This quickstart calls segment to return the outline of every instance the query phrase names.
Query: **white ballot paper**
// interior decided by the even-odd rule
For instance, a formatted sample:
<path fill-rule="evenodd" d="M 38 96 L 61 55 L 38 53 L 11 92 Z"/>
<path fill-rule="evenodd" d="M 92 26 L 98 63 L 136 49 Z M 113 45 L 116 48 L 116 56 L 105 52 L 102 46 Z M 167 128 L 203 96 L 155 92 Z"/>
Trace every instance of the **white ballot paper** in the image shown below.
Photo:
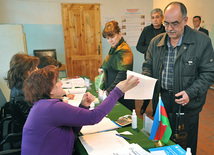
<path fill-rule="evenodd" d="M 89 125 L 83 126 L 80 132 L 84 135 L 87 134 L 95 133 L 97 132 L 110 130 L 119 128 L 119 126 L 117 125 L 112 121 L 108 118 L 104 117 L 98 124 L 93 125 Z"/>
<path fill-rule="evenodd" d="M 132 71 L 130 71 L 128 69 L 127 74 L 127 78 L 132 75 L 134 75 L 134 76 L 139 78 L 139 82 L 141 82 L 135 87 L 130 90 L 128 90 L 125 94 L 124 99 L 136 99 L 141 100 L 148 99 L 152 99 L 153 95 L 154 87 L 157 80 L 157 79 L 146 76 Z"/>
<path fill-rule="evenodd" d="M 82 98 L 86 91 L 86 88 L 75 88 L 73 89 L 64 89 L 67 95 L 68 94 L 74 94 L 75 96 L 73 100 L 68 100 L 68 103 L 71 105 L 78 107 L 82 100 Z"/>
<path fill-rule="evenodd" d="M 86 150 L 89 155 L 113 155 L 114 152 L 117 152 L 118 149 L 122 150 L 120 149 L 126 148 L 124 147 L 130 144 L 123 138 L 115 135 L 119 133 L 118 132 L 114 130 L 110 131 L 98 133 L 85 135 L 79 137 L 80 140 Z"/>

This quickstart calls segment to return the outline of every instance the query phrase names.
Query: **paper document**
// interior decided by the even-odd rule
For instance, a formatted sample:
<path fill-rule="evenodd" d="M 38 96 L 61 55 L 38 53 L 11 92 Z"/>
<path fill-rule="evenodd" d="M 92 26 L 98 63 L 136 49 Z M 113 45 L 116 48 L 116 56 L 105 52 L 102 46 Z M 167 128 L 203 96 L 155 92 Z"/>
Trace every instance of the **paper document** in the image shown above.
<path fill-rule="evenodd" d="M 125 93 L 124 99 L 136 99 L 141 100 L 148 99 L 152 99 L 153 95 L 153 93 L 156 81 L 157 81 L 157 79 L 146 76 L 132 71 L 127 71 L 127 78 L 132 75 L 134 75 L 134 76 L 139 78 L 139 82 L 141 82 L 135 87 Z"/>
<path fill-rule="evenodd" d="M 149 151 L 153 154 L 158 152 L 155 151 L 161 151 L 165 153 L 167 155 L 186 155 L 186 151 L 178 144 L 173 145 L 168 146 L 153 148 L 149 149 Z"/>
<path fill-rule="evenodd" d="M 126 140 L 121 137 L 115 135 L 118 133 L 118 132 L 114 130 L 112 131 L 110 131 L 98 133 L 85 135 L 79 137 L 80 140 L 86 150 L 88 154 L 93 155 L 113 155 L 118 149 L 122 150 L 120 149 L 126 148 L 127 144 L 128 146 L 129 144 Z"/>
<path fill-rule="evenodd" d="M 68 89 L 64 89 L 66 92 L 66 94 L 78 94 L 85 93 L 87 89 L 88 88 L 83 87 L 85 88 L 80 88 Z"/>
<path fill-rule="evenodd" d="M 92 125 L 83 126 L 80 132 L 84 135 L 87 134 L 95 133 L 98 132 L 102 131 L 111 130 L 119 128 L 119 126 L 117 125 L 108 118 L 104 117 L 98 124 Z"/>
<path fill-rule="evenodd" d="M 63 84 L 62 87 L 63 88 L 70 88 L 81 87 L 85 87 L 85 80 L 82 78 L 74 78 L 70 79 L 65 79 L 61 80 L 62 84 Z"/>
<path fill-rule="evenodd" d="M 77 106 L 77 108 L 82 100 L 82 98 L 86 91 L 86 88 L 76 88 L 74 89 L 64 89 L 67 95 L 68 94 L 74 94 L 75 96 L 73 100 L 68 100 L 68 102 L 70 105 Z"/>

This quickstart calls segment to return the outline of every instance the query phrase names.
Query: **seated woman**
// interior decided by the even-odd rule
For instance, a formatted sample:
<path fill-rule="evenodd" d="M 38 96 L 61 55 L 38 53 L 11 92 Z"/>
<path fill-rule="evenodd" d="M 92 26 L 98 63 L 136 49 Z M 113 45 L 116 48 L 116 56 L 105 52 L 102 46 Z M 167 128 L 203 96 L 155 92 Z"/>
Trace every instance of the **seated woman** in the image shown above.
<path fill-rule="evenodd" d="M 62 83 L 58 81 L 59 72 L 56 67 L 51 65 L 41 69 L 34 71 L 26 80 L 24 86 L 24 90 L 27 101 L 33 105 L 23 129 L 22 146 L 22 155 L 39 155 L 54 154 L 71 155 L 73 151 L 75 136 L 80 130 L 83 125 L 92 125 L 97 123 L 111 111 L 119 98 L 128 90 L 134 87 L 139 83 L 137 78 L 131 77 L 128 79 L 119 83 L 104 101 L 93 110 L 89 110 L 90 105 L 94 99 L 94 97 L 88 93 L 85 94 L 82 101 L 79 106 L 80 107 L 75 107 L 66 103 L 62 102 L 61 97 L 65 92 L 62 88 Z"/>
<path fill-rule="evenodd" d="M 11 90 L 10 96 L 11 112 L 14 124 L 13 132 L 21 132 L 27 117 L 30 110 L 30 107 L 26 101 L 24 96 L 23 87 L 24 80 L 28 77 L 30 73 L 36 69 L 39 63 L 39 58 L 34 56 L 32 56 L 22 53 L 16 53 L 11 59 L 10 64 L 10 68 L 5 79 L 6 80 L 8 85 Z"/>

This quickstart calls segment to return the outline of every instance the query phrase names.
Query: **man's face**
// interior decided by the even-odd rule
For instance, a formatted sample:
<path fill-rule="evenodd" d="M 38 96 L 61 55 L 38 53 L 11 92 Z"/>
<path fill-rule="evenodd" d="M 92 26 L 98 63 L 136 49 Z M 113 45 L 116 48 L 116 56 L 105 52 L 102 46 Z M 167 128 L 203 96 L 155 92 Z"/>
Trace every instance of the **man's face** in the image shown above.
<path fill-rule="evenodd" d="M 160 16 L 162 15 L 158 12 L 151 15 L 151 20 L 154 28 L 159 29 L 161 26 L 163 20 L 163 16 Z"/>
<path fill-rule="evenodd" d="M 193 19 L 193 23 L 194 27 L 198 28 L 199 27 L 201 22 L 198 17 L 194 18 Z"/>
<path fill-rule="evenodd" d="M 180 6 L 178 5 L 170 5 L 165 11 L 165 16 L 164 14 L 165 18 L 164 23 L 166 32 L 172 40 L 173 39 L 179 39 L 183 33 L 184 31 L 184 27 L 185 27 L 187 23 L 188 17 L 183 18 L 180 8 Z"/>

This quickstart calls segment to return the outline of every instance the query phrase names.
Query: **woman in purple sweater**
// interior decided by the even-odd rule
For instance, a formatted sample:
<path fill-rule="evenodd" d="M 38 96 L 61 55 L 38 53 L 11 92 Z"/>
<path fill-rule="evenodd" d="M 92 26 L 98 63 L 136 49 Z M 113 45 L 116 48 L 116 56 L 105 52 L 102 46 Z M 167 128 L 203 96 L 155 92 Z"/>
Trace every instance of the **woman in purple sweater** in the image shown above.
<path fill-rule="evenodd" d="M 122 96 L 124 92 L 136 86 L 139 82 L 137 78 L 132 77 L 124 81 L 120 82 L 104 101 L 93 110 L 89 110 L 90 105 L 95 97 L 88 93 L 85 94 L 82 101 L 78 107 L 72 106 L 64 102 L 60 98 L 66 93 L 62 88 L 62 83 L 58 81 L 59 72 L 55 66 L 47 66 L 47 67 L 34 71 L 25 81 L 24 85 L 24 89 L 26 100 L 32 103 L 32 107 L 25 124 L 23 129 L 22 146 L 22 155 L 49 155 L 47 154 L 56 155 L 72 155 L 75 136 L 80 130 L 83 125 L 92 125 L 97 123 L 112 110 L 118 99 Z"/>

